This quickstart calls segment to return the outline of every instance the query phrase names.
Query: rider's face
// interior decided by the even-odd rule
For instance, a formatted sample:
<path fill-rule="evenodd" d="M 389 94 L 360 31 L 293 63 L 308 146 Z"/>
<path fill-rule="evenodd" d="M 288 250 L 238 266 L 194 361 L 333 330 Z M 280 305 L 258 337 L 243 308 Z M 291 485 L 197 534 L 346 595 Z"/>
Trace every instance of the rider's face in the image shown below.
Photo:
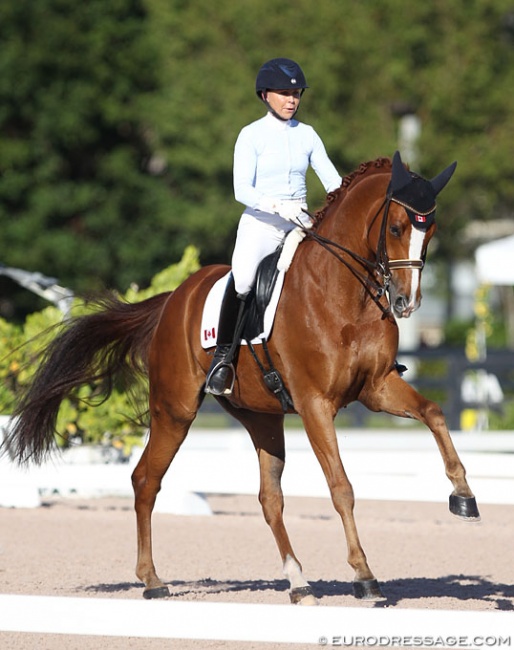
<path fill-rule="evenodd" d="M 283 90 L 269 90 L 264 93 L 264 97 L 272 109 L 283 119 L 289 119 L 293 117 L 297 110 L 301 99 L 301 90 L 289 89 Z"/>

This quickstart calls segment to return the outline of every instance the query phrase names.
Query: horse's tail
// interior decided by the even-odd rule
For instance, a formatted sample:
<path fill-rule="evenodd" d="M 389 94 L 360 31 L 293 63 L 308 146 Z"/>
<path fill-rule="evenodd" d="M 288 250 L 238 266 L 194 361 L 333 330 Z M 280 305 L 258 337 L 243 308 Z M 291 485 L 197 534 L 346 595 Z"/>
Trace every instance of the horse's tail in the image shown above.
<path fill-rule="evenodd" d="M 87 315 L 73 318 L 43 351 L 41 365 L 14 410 L 7 435 L 3 445 L 13 460 L 22 463 L 32 460 L 39 463 L 53 450 L 57 417 L 61 403 L 75 388 L 90 383 L 100 383 L 102 395 L 107 400 L 113 389 L 115 380 L 121 376 L 133 379 L 138 375 L 147 374 L 148 348 L 164 304 L 171 293 L 167 292 L 138 303 L 126 303 L 113 296 L 104 297 L 94 302 L 100 311 Z"/>

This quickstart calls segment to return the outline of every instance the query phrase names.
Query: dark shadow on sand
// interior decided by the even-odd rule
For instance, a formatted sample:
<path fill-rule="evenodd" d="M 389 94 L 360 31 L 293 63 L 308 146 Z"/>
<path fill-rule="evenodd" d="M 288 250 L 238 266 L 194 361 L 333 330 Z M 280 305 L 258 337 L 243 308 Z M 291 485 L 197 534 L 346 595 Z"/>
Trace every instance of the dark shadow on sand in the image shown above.
<path fill-rule="evenodd" d="M 437 578 L 410 578 L 393 580 L 381 583 L 381 588 L 386 600 L 376 602 L 374 607 L 386 607 L 395 606 L 404 601 L 415 600 L 423 598 L 452 598 L 458 601 L 476 600 L 494 603 L 496 610 L 514 611 L 514 585 L 498 584 L 479 576 L 450 575 Z M 197 581 L 183 581 L 177 580 L 166 583 L 173 598 L 246 591 L 255 592 L 287 592 L 289 587 L 287 580 L 251 580 L 245 581 L 229 580 L 225 581 L 208 578 Z M 323 597 L 338 596 L 353 596 L 352 582 L 318 580 L 310 583 L 316 595 L 323 604 Z M 143 591 L 141 583 L 136 582 L 103 583 L 76 590 L 91 593 L 103 593 L 118 594 L 136 589 Z M 356 607 L 359 601 L 355 599 Z"/>

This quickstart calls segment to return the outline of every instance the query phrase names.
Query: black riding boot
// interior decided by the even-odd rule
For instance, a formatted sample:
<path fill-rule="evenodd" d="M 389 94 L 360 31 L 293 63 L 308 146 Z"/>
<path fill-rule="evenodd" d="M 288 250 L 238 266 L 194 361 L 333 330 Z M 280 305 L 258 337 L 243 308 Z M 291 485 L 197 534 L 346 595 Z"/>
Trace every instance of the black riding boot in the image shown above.
<path fill-rule="evenodd" d="M 244 309 L 246 296 L 240 296 L 236 292 L 232 274 L 227 283 L 221 307 L 217 336 L 217 345 L 211 365 L 206 377 L 205 392 L 216 395 L 231 394 L 235 379 L 235 369 L 233 363 L 234 357 L 241 338 L 242 331 Z"/>

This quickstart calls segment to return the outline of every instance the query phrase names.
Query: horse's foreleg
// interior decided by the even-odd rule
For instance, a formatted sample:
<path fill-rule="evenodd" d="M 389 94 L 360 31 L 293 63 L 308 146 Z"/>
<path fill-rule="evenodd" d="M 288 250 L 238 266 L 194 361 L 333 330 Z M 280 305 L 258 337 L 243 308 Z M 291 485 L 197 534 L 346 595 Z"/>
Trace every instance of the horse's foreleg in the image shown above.
<path fill-rule="evenodd" d="M 276 542 L 283 564 L 283 572 L 290 584 L 290 599 L 293 604 L 316 605 L 317 601 L 309 584 L 303 576 L 301 565 L 294 552 L 283 519 L 284 500 L 281 485 L 281 479 L 285 463 L 285 452 L 283 422 L 284 416 L 250 412 L 244 409 L 235 409 L 224 400 L 220 400 L 226 410 L 237 418 L 249 432 L 258 455 L 260 474 L 260 484 L 259 499 L 265 520 L 270 527 Z"/>
<path fill-rule="evenodd" d="M 189 426 L 173 427 L 162 427 L 160 422 L 153 420 L 151 430 L 150 439 L 132 475 L 132 481 L 135 497 L 135 507 L 137 522 L 137 558 L 136 575 L 144 583 L 145 587 L 143 594 L 145 598 L 160 598 L 169 596 L 169 590 L 158 577 L 154 565 L 152 553 L 152 542 L 151 517 L 157 495 L 161 487 L 162 479 L 179 448 L 186 436 Z"/>
<path fill-rule="evenodd" d="M 466 479 L 466 472 L 452 441 L 442 410 L 437 404 L 425 398 L 399 377 L 395 371 L 388 375 L 381 389 L 362 401 L 369 408 L 376 411 L 382 411 L 402 417 L 412 418 L 424 423 L 433 433 L 444 463 L 446 474 L 454 488 L 449 501 L 450 511 L 457 516 L 469 521 L 479 521 L 480 517 L 475 498 Z"/>
<path fill-rule="evenodd" d="M 348 562 L 355 572 L 354 583 L 354 593 L 357 598 L 364 599 L 379 599 L 383 597 L 378 583 L 369 567 L 366 556 L 360 543 L 354 516 L 354 495 L 352 486 L 347 476 L 340 457 L 332 416 L 322 404 L 317 404 L 306 412 L 302 413 L 302 417 L 309 440 L 326 478 L 334 507 L 342 519 L 347 545 L 348 554 L 347 558 Z"/>

